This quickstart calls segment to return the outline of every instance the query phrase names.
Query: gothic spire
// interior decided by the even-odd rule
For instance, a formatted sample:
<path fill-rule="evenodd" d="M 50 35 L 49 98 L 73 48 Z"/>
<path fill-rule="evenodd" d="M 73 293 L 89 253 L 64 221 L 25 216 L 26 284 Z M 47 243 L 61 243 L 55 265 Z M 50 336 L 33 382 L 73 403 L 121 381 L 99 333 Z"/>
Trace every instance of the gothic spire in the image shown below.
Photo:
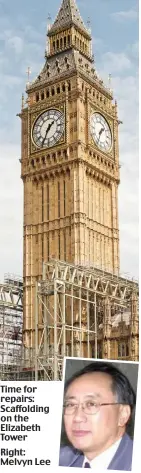
<path fill-rule="evenodd" d="M 82 19 L 78 8 L 76 4 L 75 0 L 62 0 L 62 3 L 57 16 L 53 24 L 50 29 L 48 36 L 50 36 L 62 30 L 64 30 L 74 25 L 81 32 L 87 36 L 87 38 L 91 39 L 91 37 L 90 33 L 87 28 L 86 28 Z"/>

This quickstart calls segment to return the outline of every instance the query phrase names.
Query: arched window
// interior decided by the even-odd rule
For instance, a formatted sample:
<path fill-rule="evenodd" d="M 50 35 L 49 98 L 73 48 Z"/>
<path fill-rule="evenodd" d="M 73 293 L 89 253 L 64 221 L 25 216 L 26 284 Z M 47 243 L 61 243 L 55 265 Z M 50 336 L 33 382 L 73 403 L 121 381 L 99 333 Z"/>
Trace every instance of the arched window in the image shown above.
<path fill-rule="evenodd" d="M 59 49 L 59 40 L 57 40 L 57 49 Z"/>
<path fill-rule="evenodd" d="M 36 96 L 36 102 L 40 101 L 39 100 L 39 93 L 37 93 Z"/>
<path fill-rule="evenodd" d="M 53 41 L 53 48 L 55 51 L 55 41 Z"/>
<path fill-rule="evenodd" d="M 41 95 L 41 100 L 44 100 L 44 92 L 42 92 Z"/>
<path fill-rule="evenodd" d="M 68 35 L 68 46 L 70 46 L 70 35 Z"/>
<path fill-rule="evenodd" d="M 52 95 L 53 97 L 55 95 L 55 91 L 53 87 L 51 91 Z"/>
<path fill-rule="evenodd" d="M 66 35 L 64 38 L 64 47 L 66 47 Z"/>
<path fill-rule="evenodd" d="M 68 82 L 68 91 L 71 91 L 71 84 L 72 83 Z"/>
<path fill-rule="evenodd" d="M 63 92 L 65 92 L 65 84 L 63 84 L 62 89 Z"/>
<path fill-rule="evenodd" d="M 50 90 L 47 90 L 46 93 L 46 97 L 49 98 L 49 94 L 50 96 L 49 91 Z"/>
<path fill-rule="evenodd" d="M 60 47 L 61 49 L 63 45 L 63 41 L 61 37 L 60 42 Z"/>
<path fill-rule="evenodd" d="M 57 87 L 57 94 L 60 94 L 60 87 Z"/>

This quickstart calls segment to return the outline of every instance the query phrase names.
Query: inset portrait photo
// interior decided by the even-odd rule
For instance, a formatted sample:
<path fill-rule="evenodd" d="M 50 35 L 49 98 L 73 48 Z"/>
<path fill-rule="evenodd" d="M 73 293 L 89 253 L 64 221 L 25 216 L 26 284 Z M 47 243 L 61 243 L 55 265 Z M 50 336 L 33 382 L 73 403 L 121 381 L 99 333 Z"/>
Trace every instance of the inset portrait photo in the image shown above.
<path fill-rule="evenodd" d="M 138 363 L 134 362 L 115 361 L 71 358 L 66 358 L 64 370 L 64 396 L 63 401 L 62 424 L 59 464 L 61 466 L 97 469 L 94 471 L 109 470 L 132 471 L 132 461 L 136 404 L 136 398 L 138 374 Z"/>

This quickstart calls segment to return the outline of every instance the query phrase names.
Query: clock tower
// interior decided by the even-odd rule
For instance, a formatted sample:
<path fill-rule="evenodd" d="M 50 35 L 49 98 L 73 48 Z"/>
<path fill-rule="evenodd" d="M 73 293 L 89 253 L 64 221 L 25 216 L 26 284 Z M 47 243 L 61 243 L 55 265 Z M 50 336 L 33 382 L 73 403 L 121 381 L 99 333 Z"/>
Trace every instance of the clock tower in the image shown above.
<path fill-rule="evenodd" d="M 34 346 L 35 328 L 35 282 L 42 277 L 43 262 L 53 258 L 70 262 L 76 265 L 96 267 L 108 272 L 118 275 L 119 269 L 118 193 L 119 175 L 118 126 L 117 105 L 113 101 L 112 92 L 97 75 L 92 50 L 92 38 L 89 30 L 85 27 L 76 4 L 74 0 L 63 0 L 55 21 L 48 29 L 44 66 L 36 79 L 28 83 L 26 92 L 28 96 L 26 104 L 22 104 L 21 118 L 22 122 L 22 176 L 24 187 L 24 345 L 30 349 Z"/>

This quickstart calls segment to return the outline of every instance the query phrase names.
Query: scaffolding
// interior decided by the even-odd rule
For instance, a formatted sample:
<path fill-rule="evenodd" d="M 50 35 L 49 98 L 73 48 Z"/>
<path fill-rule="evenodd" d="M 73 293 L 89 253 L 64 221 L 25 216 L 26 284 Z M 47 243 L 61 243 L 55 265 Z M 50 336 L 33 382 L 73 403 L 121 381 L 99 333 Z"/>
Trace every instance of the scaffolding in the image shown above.
<path fill-rule="evenodd" d="M 24 346 L 22 341 L 23 323 L 23 283 L 21 279 L 6 275 L 4 283 L 0 285 L 0 380 L 22 380 L 26 381 L 37 380 L 58 380 L 62 379 L 63 362 L 64 356 L 91 358 L 106 358 L 111 359 L 110 343 L 111 332 L 115 336 L 116 328 L 120 323 L 129 339 L 129 349 L 128 360 L 138 360 L 138 350 L 137 346 L 139 333 L 138 300 L 138 282 L 119 276 L 119 277 L 93 267 L 85 267 L 69 264 L 63 261 L 53 259 L 43 265 L 43 272 L 42 279 L 36 282 L 35 301 L 35 345 L 31 347 Z M 101 347 L 99 352 L 99 338 Z"/>
<path fill-rule="evenodd" d="M 112 324 L 116 324 L 116 320 L 120 317 L 121 321 L 128 315 L 128 324 L 132 332 L 132 324 L 138 320 L 138 282 L 119 276 L 113 275 L 102 270 L 88 267 L 77 266 L 58 260 L 53 260 L 43 264 L 43 279 L 36 283 L 35 331 L 35 379 L 54 380 L 61 379 L 62 375 L 63 361 L 64 356 L 75 356 L 88 358 L 93 357 L 97 358 L 98 340 L 98 335 L 101 325 L 103 329 L 103 341 L 104 357 L 110 358 L 110 353 L 108 345 L 108 332 Z M 131 359 L 131 348 L 130 350 L 129 359 Z"/>
<path fill-rule="evenodd" d="M 4 278 L 4 283 L 0 283 L 0 379 L 5 380 L 16 379 L 18 373 L 20 369 L 22 357 L 22 335 L 23 313 L 22 299 L 23 297 L 23 285 L 22 278 L 16 276 L 12 274 L 6 274 Z"/>

